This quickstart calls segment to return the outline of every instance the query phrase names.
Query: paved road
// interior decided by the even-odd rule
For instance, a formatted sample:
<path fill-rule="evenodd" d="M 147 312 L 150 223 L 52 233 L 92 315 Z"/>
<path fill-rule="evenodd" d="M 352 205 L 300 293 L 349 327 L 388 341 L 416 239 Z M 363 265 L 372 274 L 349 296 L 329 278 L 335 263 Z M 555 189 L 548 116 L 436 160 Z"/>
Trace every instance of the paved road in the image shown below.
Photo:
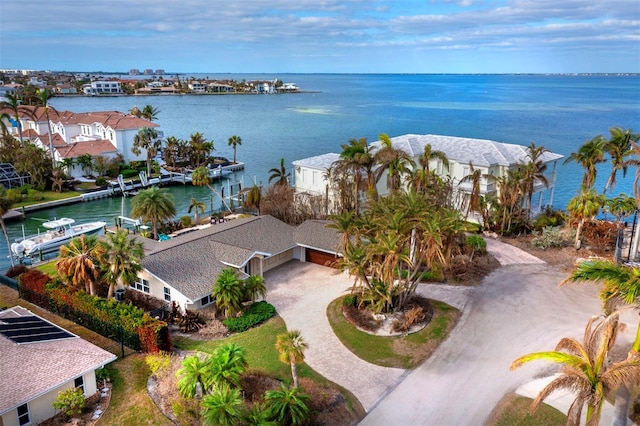
<path fill-rule="evenodd" d="M 596 296 L 597 287 L 579 286 L 558 288 L 558 283 L 564 278 L 564 274 L 546 265 L 513 265 L 503 267 L 488 276 L 480 286 L 472 289 L 461 320 L 450 336 L 427 361 L 413 371 L 382 401 L 362 421 L 360 425 L 480 425 L 484 423 L 497 403 L 505 394 L 541 374 L 555 371 L 551 365 L 543 362 L 532 363 L 514 371 L 508 371 L 511 361 L 522 354 L 553 349 L 560 338 L 567 336 L 582 337 L 586 323 L 591 316 L 600 312 L 600 305 Z"/>

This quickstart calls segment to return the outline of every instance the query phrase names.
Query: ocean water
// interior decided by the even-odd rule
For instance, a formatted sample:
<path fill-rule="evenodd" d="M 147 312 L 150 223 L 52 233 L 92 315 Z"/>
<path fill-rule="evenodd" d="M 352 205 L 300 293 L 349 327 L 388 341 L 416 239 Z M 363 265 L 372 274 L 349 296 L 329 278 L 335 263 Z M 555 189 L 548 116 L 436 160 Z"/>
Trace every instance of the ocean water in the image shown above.
<path fill-rule="evenodd" d="M 243 144 L 237 147 L 237 159 L 246 163 L 245 171 L 232 177 L 248 186 L 254 181 L 267 184 L 269 168 L 278 167 L 281 157 L 290 170 L 292 161 L 329 152 L 340 152 L 342 144 L 353 138 L 366 138 L 373 143 L 381 132 L 393 137 L 404 134 L 438 134 L 495 140 L 501 142 L 527 145 L 532 142 L 567 156 L 586 141 L 600 134 L 608 136 L 610 127 L 630 128 L 640 133 L 640 75 L 422 75 L 404 74 L 360 75 L 348 74 L 223 75 L 207 74 L 211 78 L 246 80 L 280 80 L 297 84 L 305 93 L 272 95 L 209 95 L 86 97 L 53 98 L 51 104 L 57 109 L 79 112 L 109 110 L 128 111 L 134 106 L 152 105 L 160 110 L 156 121 L 166 137 L 171 136 L 186 139 L 194 132 L 200 132 L 215 145 L 215 155 L 232 158 L 233 152 L 226 142 L 231 135 L 240 135 Z M 22 225 L 28 232 L 37 229 L 38 219 L 69 216 L 84 220 L 104 219 L 111 224 L 110 218 L 129 211 L 128 200 L 104 199 L 95 201 L 33 213 L 23 222 L 9 223 L 9 231 L 14 238 L 22 235 Z M 579 189 L 583 169 L 572 163 L 558 167 L 554 207 L 563 208 Z M 211 199 L 207 188 L 173 186 L 172 191 L 178 202 L 179 215 L 185 214 L 192 195 L 218 208 L 220 202 Z M 626 178 L 619 177 L 615 192 L 631 193 L 634 171 L 630 170 Z M 602 190 L 610 170 L 608 163 L 599 166 L 596 188 Z M 7 250 L 0 245 L 0 266 Z"/>

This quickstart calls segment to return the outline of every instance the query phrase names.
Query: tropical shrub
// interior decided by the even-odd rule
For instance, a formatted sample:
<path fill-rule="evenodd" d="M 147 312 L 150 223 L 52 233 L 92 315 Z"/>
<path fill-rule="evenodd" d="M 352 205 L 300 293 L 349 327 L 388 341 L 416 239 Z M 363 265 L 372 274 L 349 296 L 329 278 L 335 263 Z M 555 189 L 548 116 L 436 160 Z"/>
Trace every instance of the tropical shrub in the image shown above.
<path fill-rule="evenodd" d="M 559 248 L 565 246 L 565 241 L 561 233 L 561 228 L 558 226 L 545 226 L 540 233 L 536 233 L 536 236 L 532 239 L 530 244 L 534 248 L 544 250 L 551 248 Z"/>
<path fill-rule="evenodd" d="M 95 185 L 99 187 L 102 187 L 107 185 L 108 183 L 107 179 L 105 177 L 101 176 L 95 180 Z"/>
<path fill-rule="evenodd" d="M 561 226 L 565 223 L 566 219 L 566 214 L 560 210 L 555 210 L 551 207 L 547 207 L 541 215 L 537 216 L 533 224 L 533 228 L 537 231 L 541 231 L 545 228 L 550 226 L 555 227 Z"/>
<path fill-rule="evenodd" d="M 139 172 L 138 170 L 130 169 L 125 169 L 121 170 L 120 174 L 122 174 L 123 178 L 126 179 L 138 176 Z"/>
<path fill-rule="evenodd" d="M 79 388 L 70 388 L 59 392 L 56 398 L 52 404 L 53 408 L 61 411 L 67 418 L 75 414 L 80 414 L 85 406 L 85 400 L 83 391 Z"/>
<path fill-rule="evenodd" d="M 5 191 L 4 197 L 11 201 L 12 204 L 15 204 L 21 202 L 23 197 L 21 191 L 18 189 L 12 188 Z"/>
<path fill-rule="evenodd" d="M 27 193 L 27 199 L 30 201 L 41 201 L 45 198 L 44 197 L 43 193 L 35 189 L 29 189 Z"/>
<path fill-rule="evenodd" d="M 198 312 L 190 310 L 186 310 L 184 314 L 180 316 L 179 325 L 180 330 L 187 333 L 196 331 L 202 328 L 207 323 Z"/>
<path fill-rule="evenodd" d="M 191 226 L 192 224 L 192 220 L 190 216 L 186 215 L 185 216 L 181 216 L 179 220 L 180 224 L 183 228 L 187 228 Z"/>
<path fill-rule="evenodd" d="M 405 310 L 401 320 L 396 320 L 393 324 L 393 330 L 397 332 L 407 332 L 413 325 L 422 322 L 426 317 L 425 312 L 421 306 L 416 306 L 409 309 Z"/>
<path fill-rule="evenodd" d="M 149 367 L 152 375 L 154 375 L 158 372 L 167 369 L 171 363 L 171 357 L 168 353 L 164 352 L 159 352 L 159 353 L 147 355 L 145 358 L 145 362 Z"/>
<path fill-rule="evenodd" d="M 276 310 L 274 306 L 264 301 L 260 301 L 252 304 L 244 311 L 240 317 L 230 318 L 223 320 L 223 323 L 230 332 L 242 332 L 247 330 L 266 321 L 277 314 Z"/>

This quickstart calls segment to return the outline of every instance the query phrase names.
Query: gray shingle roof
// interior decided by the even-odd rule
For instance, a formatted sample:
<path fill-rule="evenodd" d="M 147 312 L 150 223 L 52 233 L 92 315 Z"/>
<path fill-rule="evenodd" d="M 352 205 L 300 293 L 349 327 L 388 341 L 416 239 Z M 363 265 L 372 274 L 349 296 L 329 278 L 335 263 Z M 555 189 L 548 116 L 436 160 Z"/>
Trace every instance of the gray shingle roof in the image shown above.
<path fill-rule="evenodd" d="M 300 166 L 324 171 L 331 167 L 334 162 L 340 159 L 340 155 L 336 153 L 329 153 L 320 155 L 303 159 L 293 161 L 292 164 L 295 166 Z"/>
<path fill-rule="evenodd" d="M 195 300 L 209 293 L 218 274 L 229 265 L 240 268 L 257 253 L 271 256 L 295 247 L 294 234 L 295 228 L 270 216 L 235 219 L 165 241 L 154 244 L 141 263 L 147 271 L 166 282 L 190 299 Z"/>
<path fill-rule="evenodd" d="M 341 237 L 338 231 L 326 227 L 332 221 L 322 220 L 307 220 L 296 228 L 294 235 L 295 235 L 295 242 L 299 245 L 334 253 L 338 252 Z"/>

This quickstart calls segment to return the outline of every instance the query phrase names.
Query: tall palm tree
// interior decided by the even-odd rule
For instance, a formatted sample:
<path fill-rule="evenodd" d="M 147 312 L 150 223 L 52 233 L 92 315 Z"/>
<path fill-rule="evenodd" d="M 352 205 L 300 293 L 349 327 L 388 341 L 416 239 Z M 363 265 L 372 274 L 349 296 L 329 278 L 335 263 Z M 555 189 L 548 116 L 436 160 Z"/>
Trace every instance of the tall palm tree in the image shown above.
<path fill-rule="evenodd" d="M 380 149 L 375 153 L 374 157 L 377 168 L 375 174 L 375 182 L 377 183 L 384 174 L 385 171 L 388 171 L 388 183 L 389 191 L 392 192 L 400 188 L 402 174 L 413 168 L 414 162 L 408 154 L 402 150 L 394 147 L 392 142 L 388 135 L 383 133 L 378 136 L 381 143 Z"/>
<path fill-rule="evenodd" d="M 276 341 L 276 348 L 280 354 L 279 357 L 280 361 L 287 364 L 290 364 L 293 381 L 293 387 L 297 389 L 298 385 L 297 364 L 304 362 L 304 352 L 308 346 L 304 340 L 299 330 L 292 330 L 278 335 Z"/>
<path fill-rule="evenodd" d="M 186 398 L 200 397 L 205 389 L 208 389 L 212 383 L 210 367 L 210 357 L 198 354 L 188 356 L 183 360 L 181 368 L 177 370 L 176 375 L 178 379 L 177 385 L 180 395 Z"/>
<path fill-rule="evenodd" d="M 218 426 L 220 425 L 227 426 L 237 425 L 242 415 L 242 406 L 243 402 L 241 393 L 238 388 L 232 388 L 225 384 L 214 386 L 210 394 L 204 396 L 201 404 L 202 410 L 202 417 L 204 425 Z"/>
<path fill-rule="evenodd" d="M 191 164 L 195 166 L 196 168 L 202 165 L 206 166 L 209 159 L 210 152 L 214 149 L 214 142 L 206 140 L 200 132 L 192 133 L 188 142 L 192 155 Z"/>
<path fill-rule="evenodd" d="M 152 224 L 154 238 L 158 239 L 158 223 L 162 221 L 170 219 L 176 215 L 176 207 L 171 194 L 168 190 L 152 186 L 151 188 L 139 191 L 137 195 L 133 197 L 131 215 L 134 217 L 141 217 L 144 222 L 150 221 Z"/>
<path fill-rule="evenodd" d="M 33 108 L 26 106 L 21 105 L 21 100 L 18 94 L 11 94 L 9 93 L 4 95 L 4 101 L 0 102 L 0 109 L 6 109 L 10 110 L 13 115 L 12 118 L 16 123 L 18 130 L 20 145 L 21 147 L 23 144 L 23 137 L 22 126 L 20 118 L 22 116 L 26 116 L 33 120 L 35 116 Z"/>
<path fill-rule="evenodd" d="M 513 361 L 511 365 L 512 370 L 519 367 L 525 363 L 535 360 L 547 360 L 565 365 L 560 375 L 543 388 L 533 402 L 530 411 L 535 411 L 545 398 L 555 391 L 561 389 L 566 389 L 577 393 L 575 401 L 571 405 L 567 414 L 567 424 L 579 425 L 583 406 L 587 405 L 586 425 L 591 426 L 599 424 L 602 406 L 608 393 L 630 380 L 640 381 L 640 360 L 627 360 L 607 365 L 608 352 L 614 346 L 619 326 L 617 314 L 612 314 L 594 325 L 595 317 L 590 319 L 586 327 L 582 344 L 573 338 L 563 338 L 558 344 L 555 351 L 539 352 L 522 356 Z"/>
<path fill-rule="evenodd" d="M 69 279 L 71 285 L 75 288 L 84 286 L 86 292 L 92 295 L 96 295 L 95 286 L 100 276 L 100 264 L 96 250 L 98 243 L 97 237 L 93 235 L 81 235 L 80 237 L 72 239 L 70 242 L 60 247 L 59 258 L 55 265 L 59 274 Z"/>
<path fill-rule="evenodd" d="M 632 166 L 636 167 L 636 171 L 634 179 L 634 195 L 637 204 L 640 208 L 640 146 L 637 142 L 632 142 L 631 144 L 633 152 L 636 157 L 635 159 L 630 159 L 623 163 L 627 166 Z"/>
<path fill-rule="evenodd" d="M 483 174 L 481 169 L 475 169 L 471 161 L 469 164 L 470 173 L 462 178 L 458 184 L 460 186 L 461 184 L 470 183 L 471 187 L 471 191 L 469 191 L 469 195 L 466 214 L 467 218 L 471 211 L 477 212 L 481 212 L 481 204 L 480 200 L 481 196 L 481 183 L 482 179 L 495 179 L 494 175 Z"/>
<path fill-rule="evenodd" d="M 637 306 L 640 302 L 640 268 L 627 266 L 604 260 L 589 260 L 580 262 L 568 278 L 563 281 L 561 285 L 578 282 L 601 282 L 600 298 L 603 302 L 603 309 L 605 313 L 610 313 L 622 304 Z M 632 386 L 640 383 L 640 377 L 636 371 L 635 377 L 631 375 L 632 380 L 627 380 L 626 386 L 619 387 L 615 402 L 614 425 L 626 425 L 628 409 L 631 398 L 630 390 Z M 639 324 L 633 345 L 626 358 L 640 363 L 640 324 Z"/>
<path fill-rule="evenodd" d="M 103 277 L 109 284 L 108 294 L 107 298 L 113 297 L 116 286 L 129 285 L 136 280 L 138 271 L 139 272 L 143 269 L 140 262 L 144 255 L 144 248 L 142 243 L 129 236 L 126 230 L 121 229 L 114 233 L 109 233 L 102 239 L 98 242 L 98 255 L 101 263 L 105 268 Z"/>
<path fill-rule="evenodd" d="M 217 277 L 212 289 L 212 295 L 216 301 L 216 306 L 224 311 L 224 316 L 227 318 L 240 310 L 243 298 L 244 289 L 241 281 L 237 276 L 236 270 L 232 268 L 225 268 Z"/>
<path fill-rule="evenodd" d="M 240 380 L 248 365 L 245 356 L 245 350 L 241 347 L 234 343 L 227 343 L 216 348 L 213 353 L 209 364 L 211 377 L 212 382 L 216 385 L 226 385 L 234 387 L 240 387 Z"/>
<path fill-rule="evenodd" d="M 276 390 L 267 390 L 265 393 L 265 401 L 271 414 L 279 424 L 289 424 L 296 425 L 304 423 L 309 415 L 309 409 L 307 404 L 310 400 L 310 397 L 300 392 L 298 387 L 288 388 L 282 383 L 280 389 Z"/>
<path fill-rule="evenodd" d="M 234 135 L 228 139 L 228 146 L 232 146 L 233 150 L 233 163 L 236 163 L 236 152 L 237 146 L 242 144 L 242 140 L 240 136 Z"/>
<path fill-rule="evenodd" d="M 56 163 L 54 152 L 53 137 L 50 120 L 50 112 L 58 113 L 53 107 L 49 105 L 49 101 L 54 95 L 51 91 L 45 88 L 46 89 L 40 89 L 36 92 L 37 98 L 35 99 L 37 108 L 42 108 L 44 112 L 47 123 L 48 130 L 49 148 L 52 164 L 52 169 L 55 169 Z"/>
<path fill-rule="evenodd" d="M 604 162 L 604 152 L 606 140 L 601 134 L 587 141 L 579 148 L 577 152 L 572 152 L 563 163 L 575 162 L 582 166 L 584 171 L 582 186 L 588 189 L 592 188 L 595 182 L 597 173 L 597 164 Z"/>
<path fill-rule="evenodd" d="M 244 280 L 244 285 L 245 297 L 250 298 L 251 302 L 255 302 L 258 297 L 266 298 L 267 289 L 265 281 L 263 277 L 259 275 L 251 275 Z"/>
<path fill-rule="evenodd" d="M 196 186 L 206 186 L 215 194 L 219 197 L 221 201 L 227 208 L 229 212 L 233 212 L 233 211 L 226 201 L 211 184 L 211 180 L 209 170 L 206 166 L 196 167 L 191 176 L 192 180 L 192 184 Z"/>
<path fill-rule="evenodd" d="M 547 167 L 546 163 L 542 162 L 541 156 L 550 151 L 542 146 L 536 146 L 536 144 L 532 142 L 527 148 L 529 161 L 524 166 L 522 170 L 522 185 L 527 203 L 527 217 L 529 218 L 531 214 L 532 204 L 532 199 L 536 182 L 542 183 L 546 188 L 549 184 L 548 180 L 545 175 Z"/>
<path fill-rule="evenodd" d="M 76 161 L 77 164 L 81 166 L 84 173 L 87 174 L 91 174 L 93 167 L 93 158 L 90 154 L 86 153 L 88 154 L 83 154 L 78 157 Z"/>
<path fill-rule="evenodd" d="M 580 248 L 580 236 L 585 222 L 592 219 L 604 205 L 606 200 L 605 196 L 596 192 L 592 189 L 586 189 L 586 188 L 568 202 L 567 209 L 570 215 L 578 221 L 578 225 L 575 238 L 574 245 L 576 250 Z"/>
<path fill-rule="evenodd" d="M 161 141 L 158 137 L 158 133 L 154 128 L 146 127 L 142 127 L 134 137 L 131 150 L 133 154 L 140 155 L 143 148 L 146 153 L 146 160 L 147 176 L 151 178 L 151 161 L 155 156 L 161 146 Z"/>
<path fill-rule="evenodd" d="M 206 204 L 203 202 L 195 198 L 191 198 L 191 201 L 188 210 L 189 215 L 193 209 L 194 213 L 194 221 L 197 225 L 199 221 L 198 213 L 201 212 L 203 215 L 206 208 Z"/>
<path fill-rule="evenodd" d="M 638 142 L 640 139 L 640 134 L 634 134 L 631 129 L 625 130 L 619 127 L 615 127 L 610 129 L 611 138 L 604 144 L 604 150 L 608 153 L 611 158 L 611 162 L 612 170 L 604 189 L 605 193 L 607 190 L 612 191 L 616 183 L 617 172 L 621 170 L 624 178 L 626 176 L 628 165 L 626 162 L 626 158 L 633 153 L 632 143 Z"/>
<path fill-rule="evenodd" d="M 277 185 L 288 186 L 289 183 L 288 180 L 291 174 L 287 172 L 284 163 L 284 158 L 281 158 L 280 163 L 280 168 L 273 168 L 268 171 L 270 174 L 268 182 L 271 183 L 271 181 L 275 180 Z"/>
<path fill-rule="evenodd" d="M 153 106 L 149 104 L 148 104 L 143 107 L 143 108 L 140 116 L 150 121 L 154 121 L 157 117 L 157 115 L 161 112 L 158 108 Z"/>

